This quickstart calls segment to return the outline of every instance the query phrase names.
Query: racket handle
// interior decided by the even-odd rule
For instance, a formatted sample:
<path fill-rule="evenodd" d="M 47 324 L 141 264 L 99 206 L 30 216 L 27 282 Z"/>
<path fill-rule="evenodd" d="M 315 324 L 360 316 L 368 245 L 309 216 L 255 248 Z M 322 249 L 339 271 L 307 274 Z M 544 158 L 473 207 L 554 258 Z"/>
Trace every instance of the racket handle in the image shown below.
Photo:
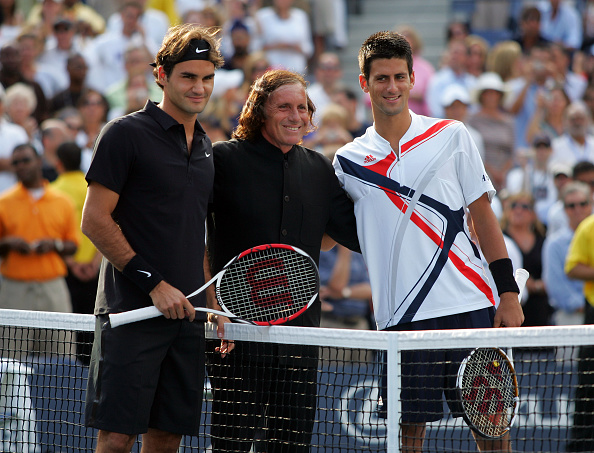
<path fill-rule="evenodd" d="M 154 318 L 163 315 L 155 306 L 150 306 L 142 308 L 120 313 L 112 314 L 109 315 L 110 324 L 112 328 L 117 327 L 121 325 L 143 320 Z"/>
<path fill-rule="evenodd" d="M 520 268 L 516 270 L 515 275 L 515 279 L 520 291 L 519 294 L 518 298 L 520 302 L 521 302 L 526 283 L 528 278 L 529 278 L 529 274 L 527 270 Z"/>

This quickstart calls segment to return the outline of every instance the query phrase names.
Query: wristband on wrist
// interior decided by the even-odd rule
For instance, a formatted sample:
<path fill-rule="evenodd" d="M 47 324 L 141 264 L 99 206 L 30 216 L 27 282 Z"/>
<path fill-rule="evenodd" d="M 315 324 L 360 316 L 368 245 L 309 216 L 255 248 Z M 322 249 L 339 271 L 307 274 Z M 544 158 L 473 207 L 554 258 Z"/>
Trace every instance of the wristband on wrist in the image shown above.
<path fill-rule="evenodd" d="M 342 289 L 341 294 L 343 299 L 348 299 L 350 298 L 352 294 L 352 290 L 351 288 L 347 286 Z"/>
<path fill-rule="evenodd" d="M 124 276 L 125 276 L 133 282 L 148 295 L 163 279 L 161 275 L 141 257 L 137 254 L 127 263 L 122 272 Z"/>
<path fill-rule="evenodd" d="M 490 270 L 499 295 L 505 292 L 512 292 L 519 293 L 519 289 L 513 274 L 513 266 L 511 261 L 508 257 L 491 262 L 489 265 Z"/>

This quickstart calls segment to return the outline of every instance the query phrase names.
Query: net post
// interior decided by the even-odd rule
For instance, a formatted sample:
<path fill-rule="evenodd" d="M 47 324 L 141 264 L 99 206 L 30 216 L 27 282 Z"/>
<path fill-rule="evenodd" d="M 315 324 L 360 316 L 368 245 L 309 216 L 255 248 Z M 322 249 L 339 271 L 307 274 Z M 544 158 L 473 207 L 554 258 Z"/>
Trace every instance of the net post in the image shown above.
<path fill-rule="evenodd" d="M 387 349 L 386 353 L 387 357 L 387 393 L 388 397 L 387 412 L 387 453 L 400 453 L 399 424 L 401 409 L 400 395 L 401 383 L 401 352 L 398 346 L 398 332 L 389 332 Z"/>

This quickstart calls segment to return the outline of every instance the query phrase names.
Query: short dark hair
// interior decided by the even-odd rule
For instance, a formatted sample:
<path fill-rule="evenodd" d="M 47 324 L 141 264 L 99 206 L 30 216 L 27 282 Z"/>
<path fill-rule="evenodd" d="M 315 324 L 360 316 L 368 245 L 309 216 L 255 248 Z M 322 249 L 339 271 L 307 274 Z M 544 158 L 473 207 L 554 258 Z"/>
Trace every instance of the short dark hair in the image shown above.
<path fill-rule="evenodd" d="M 524 8 L 521 13 L 521 17 L 520 17 L 522 21 L 526 21 L 532 19 L 539 21 L 541 20 L 541 13 L 539 9 L 535 6 L 533 5 L 529 5 L 525 7 Z"/>
<path fill-rule="evenodd" d="M 273 70 L 268 71 L 255 81 L 249 93 L 248 98 L 242 109 L 238 122 L 239 124 L 233 133 L 233 138 L 244 139 L 252 142 L 259 135 L 266 118 L 265 113 L 265 105 L 271 94 L 280 87 L 285 85 L 296 84 L 300 85 L 306 90 L 307 88 L 307 83 L 303 77 L 295 72 L 284 70 Z M 312 119 L 315 111 L 315 107 L 306 91 L 309 120 L 309 130 L 315 130 Z"/>
<path fill-rule="evenodd" d="M 82 149 L 74 142 L 71 141 L 60 144 L 56 150 L 56 154 L 58 158 L 64 167 L 65 171 L 73 171 L 80 170 Z"/>
<path fill-rule="evenodd" d="M 216 37 L 217 28 L 206 28 L 198 26 L 194 24 L 182 24 L 169 29 L 155 58 L 155 66 L 153 73 L 157 83 L 162 89 L 162 85 L 158 81 L 158 67 L 162 66 L 167 77 L 169 77 L 174 67 L 184 56 L 192 40 L 196 39 L 205 41 L 209 44 L 208 61 L 212 62 L 217 70 L 224 64 L 224 59 L 220 52 L 220 42 Z"/>
<path fill-rule="evenodd" d="M 33 152 L 37 158 L 41 157 L 39 153 L 35 147 L 32 143 L 26 142 L 28 143 L 23 143 L 18 145 L 13 148 L 12 154 L 25 149 L 29 149 L 33 151 Z"/>
<path fill-rule="evenodd" d="M 413 71 L 413 63 L 412 50 L 409 43 L 404 36 L 396 32 L 388 31 L 382 31 L 374 34 L 367 38 L 362 45 L 359 51 L 358 58 L 360 73 L 368 80 L 372 61 L 378 59 L 387 59 L 396 58 L 406 60 L 409 73 L 409 76 Z"/>
<path fill-rule="evenodd" d="M 585 173 L 589 172 L 594 171 L 594 163 L 593 163 L 589 161 L 583 161 L 576 163 L 573 167 L 572 171 L 573 175 L 573 179 L 575 179 L 579 176 Z"/>

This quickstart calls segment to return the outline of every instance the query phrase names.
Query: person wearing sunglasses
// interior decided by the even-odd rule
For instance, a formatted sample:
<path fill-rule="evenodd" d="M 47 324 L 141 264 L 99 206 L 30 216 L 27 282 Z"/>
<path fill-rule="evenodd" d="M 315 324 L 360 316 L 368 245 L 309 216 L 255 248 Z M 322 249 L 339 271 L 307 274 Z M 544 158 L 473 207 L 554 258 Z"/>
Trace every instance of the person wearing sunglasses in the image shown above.
<path fill-rule="evenodd" d="M 18 179 L 17 183 L 0 195 L 0 250 L 2 283 L 0 287 L 0 308 L 58 312 L 72 312 L 71 302 L 65 278 L 67 271 L 63 258 L 74 254 L 77 249 L 78 239 L 74 207 L 69 198 L 48 185 L 42 174 L 42 158 L 31 144 L 21 144 L 14 148 L 11 158 L 11 165 Z M 66 336 L 62 336 L 59 341 L 34 341 L 40 338 L 38 334 L 32 332 L 19 339 L 33 341 L 21 353 L 25 357 L 28 353 L 41 354 L 47 353 L 70 354 Z M 1 351 L 17 351 L 4 341 L 0 346 Z M 19 341 L 18 337 L 9 335 L 10 341 Z M 20 356 L 9 356 L 20 361 Z"/>
<path fill-rule="evenodd" d="M 565 260 L 570 243 L 579 224 L 592 213 L 592 193 L 589 186 L 579 181 L 574 181 L 567 184 L 561 192 L 561 198 L 568 221 L 568 225 L 563 227 L 559 231 L 547 236 L 543 248 L 543 279 L 546 285 L 550 303 L 555 310 L 553 314 L 553 324 L 558 325 L 570 325 L 583 324 L 584 316 L 583 281 L 568 278 L 564 271 Z"/>
<path fill-rule="evenodd" d="M 522 254 L 523 267 L 531 274 L 525 286 L 529 296 L 523 303 L 523 307 L 525 318 L 523 326 L 540 326 L 549 325 L 552 311 L 548 301 L 548 297 L 544 283 L 541 276 L 542 272 L 542 263 L 541 254 L 546 232 L 544 225 L 539 221 L 534 208 L 534 199 L 530 193 L 520 192 L 508 197 L 504 202 L 503 215 L 501 221 L 503 233 L 510 237 L 518 246 Z"/>

